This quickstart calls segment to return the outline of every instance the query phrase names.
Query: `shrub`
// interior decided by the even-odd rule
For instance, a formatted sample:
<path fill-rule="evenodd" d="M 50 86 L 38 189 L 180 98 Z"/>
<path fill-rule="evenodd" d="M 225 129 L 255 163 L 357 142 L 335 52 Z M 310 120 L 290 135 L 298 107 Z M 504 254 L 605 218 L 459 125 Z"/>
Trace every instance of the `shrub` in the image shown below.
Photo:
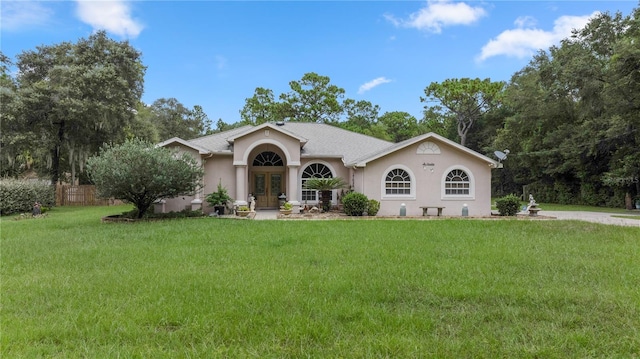
<path fill-rule="evenodd" d="M 10 179 L 4 179 L 0 181 L 0 215 L 6 215 L 16 213 L 32 212 L 34 203 L 37 201 L 46 207 L 52 207 L 55 203 L 55 188 L 46 182 L 40 181 L 30 181 Z"/>
<path fill-rule="evenodd" d="M 147 210 L 151 207 L 156 200 L 164 198 L 171 198 L 183 195 L 192 195 L 200 186 L 200 182 L 204 174 L 202 167 L 193 157 L 186 153 L 178 154 L 166 148 L 158 147 L 139 139 L 132 139 L 120 145 L 106 145 L 102 147 L 98 156 L 93 156 L 87 160 L 87 170 L 99 193 L 103 197 L 111 197 L 131 202 L 138 210 L 138 218 L 142 218 Z"/>
<path fill-rule="evenodd" d="M 496 206 L 501 216 L 514 216 L 518 213 L 520 206 L 520 201 L 519 197 L 513 194 L 508 195 L 496 200 Z"/>
<path fill-rule="evenodd" d="M 380 202 L 374 199 L 370 199 L 368 202 L 367 212 L 369 216 L 376 216 L 380 208 Z"/>
<path fill-rule="evenodd" d="M 342 201 L 345 213 L 350 216 L 362 216 L 367 209 L 369 202 L 368 198 L 364 194 L 356 192 L 352 192 L 345 195 L 342 199 Z"/>

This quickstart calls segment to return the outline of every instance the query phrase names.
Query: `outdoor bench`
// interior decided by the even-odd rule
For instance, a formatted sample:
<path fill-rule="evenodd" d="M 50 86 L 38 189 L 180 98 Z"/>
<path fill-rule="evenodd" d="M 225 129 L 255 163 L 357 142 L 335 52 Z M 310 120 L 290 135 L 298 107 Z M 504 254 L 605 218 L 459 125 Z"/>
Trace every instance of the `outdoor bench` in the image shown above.
<path fill-rule="evenodd" d="M 423 211 L 423 216 L 427 216 L 428 210 L 428 209 L 432 208 L 437 209 L 437 216 L 441 216 L 442 214 L 442 212 L 445 207 L 431 206 L 422 206 L 418 208 L 421 208 Z"/>

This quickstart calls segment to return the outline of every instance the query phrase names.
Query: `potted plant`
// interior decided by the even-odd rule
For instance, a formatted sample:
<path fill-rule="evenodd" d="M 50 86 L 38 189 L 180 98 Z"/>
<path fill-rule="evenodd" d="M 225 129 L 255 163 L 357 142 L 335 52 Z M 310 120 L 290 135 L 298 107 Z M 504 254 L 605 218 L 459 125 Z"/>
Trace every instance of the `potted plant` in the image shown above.
<path fill-rule="evenodd" d="M 238 216 L 245 217 L 250 213 L 250 208 L 247 206 L 240 206 L 236 211 L 236 213 Z"/>
<path fill-rule="evenodd" d="M 293 205 L 289 202 L 285 202 L 280 208 L 280 213 L 283 214 L 287 215 L 291 214 Z"/>
<path fill-rule="evenodd" d="M 213 192 L 206 196 L 206 201 L 214 208 L 214 212 L 220 215 L 224 215 L 227 204 L 231 201 L 231 197 L 230 197 L 226 188 L 222 186 L 221 181 L 220 181 L 215 192 Z"/>

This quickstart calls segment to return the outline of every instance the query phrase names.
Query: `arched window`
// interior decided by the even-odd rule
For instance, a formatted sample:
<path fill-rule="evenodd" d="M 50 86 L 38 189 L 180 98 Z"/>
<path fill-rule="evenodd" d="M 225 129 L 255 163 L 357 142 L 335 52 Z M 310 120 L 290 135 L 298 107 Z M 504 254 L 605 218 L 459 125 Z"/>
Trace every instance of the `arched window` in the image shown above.
<path fill-rule="evenodd" d="M 412 188 L 411 178 L 408 172 L 404 170 L 399 168 L 395 168 L 388 172 L 385 179 L 385 195 L 411 195 L 411 186 Z"/>
<path fill-rule="evenodd" d="M 470 195 L 471 182 L 468 174 L 464 171 L 460 169 L 454 169 L 448 173 L 445 179 L 445 195 Z"/>
<path fill-rule="evenodd" d="M 331 171 L 326 165 L 319 163 L 312 163 L 303 170 L 301 178 L 302 192 L 301 201 L 318 201 L 318 191 L 314 190 L 309 190 L 303 188 L 307 180 L 311 178 L 333 178 L 333 175 Z"/>
<path fill-rule="evenodd" d="M 256 156 L 253 162 L 253 166 L 283 166 L 284 164 L 282 159 L 279 155 L 274 152 L 266 151 L 261 153 Z"/>

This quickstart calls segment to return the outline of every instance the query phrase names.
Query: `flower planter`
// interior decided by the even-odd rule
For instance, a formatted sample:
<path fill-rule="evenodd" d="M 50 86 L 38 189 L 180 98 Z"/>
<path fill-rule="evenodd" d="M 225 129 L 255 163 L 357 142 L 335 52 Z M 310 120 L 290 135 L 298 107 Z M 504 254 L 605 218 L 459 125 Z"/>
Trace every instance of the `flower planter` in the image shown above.
<path fill-rule="evenodd" d="M 250 211 L 236 211 L 237 216 L 243 217 L 247 217 L 249 215 Z"/>
<path fill-rule="evenodd" d="M 286 215 L 290 215 L 292 212 L 292 210 L 287 210 L 281 209 L 280 212 L 280 214 Z"/>

